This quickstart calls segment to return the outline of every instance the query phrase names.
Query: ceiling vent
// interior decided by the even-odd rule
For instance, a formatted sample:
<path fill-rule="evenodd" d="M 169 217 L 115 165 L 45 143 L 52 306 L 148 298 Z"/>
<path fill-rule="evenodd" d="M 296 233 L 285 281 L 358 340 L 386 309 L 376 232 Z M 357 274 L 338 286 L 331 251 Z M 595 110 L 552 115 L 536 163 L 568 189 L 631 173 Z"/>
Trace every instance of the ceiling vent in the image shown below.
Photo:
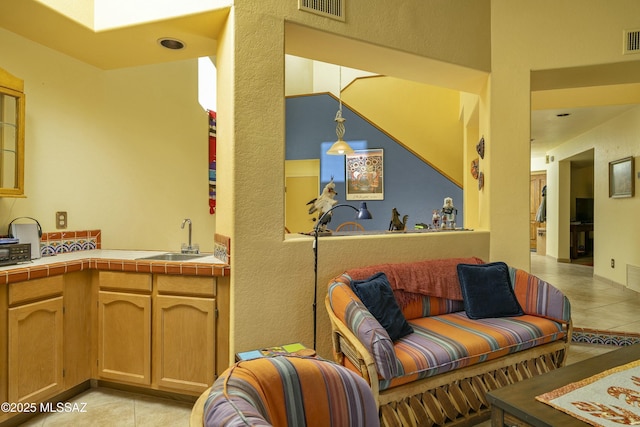
<path fill-rule="evenodd" d="M 345 0 L 298 0 L 298 9 L 344 22 L 345 21 L 344 6 Z"/>
<path fill-rule="evenodd" d="M 640 53 L 640 28 L 635 30 L 628 30 L 624 32 L 624 54 Z"/>

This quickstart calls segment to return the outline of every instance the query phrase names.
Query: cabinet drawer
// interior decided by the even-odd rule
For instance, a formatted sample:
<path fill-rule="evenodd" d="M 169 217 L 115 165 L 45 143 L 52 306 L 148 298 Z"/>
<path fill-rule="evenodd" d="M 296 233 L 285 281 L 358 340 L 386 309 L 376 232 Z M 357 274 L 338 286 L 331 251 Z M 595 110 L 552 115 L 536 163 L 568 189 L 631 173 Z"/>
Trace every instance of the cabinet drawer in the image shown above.
<path fill-rule="evenodd" d="M 62 295 L 63 289 L 64 277 L 61 275 L 31 280 L 23 282 L 18 282 L 9 284 L 9 305 L 14 305 L 30 301 L 33 301 L 59 295 Z"/>
<path fill-rule="evenodd" d="M 124 272 L 103 271 L 99 271 L 99 285 L 100 289 L 107 289 L 128 291 L 151 292 L 152 286 L 151 274 L 128 273 Z"/>
<path fill-rule="evenodd" d="M 155 275 L 158 292 L 162 294 L 186 295 L 193 296 L 215 297 L 215 287 L 216 279 L 212 277 L 198 277 L 190 276 L 168 275 Z"/>

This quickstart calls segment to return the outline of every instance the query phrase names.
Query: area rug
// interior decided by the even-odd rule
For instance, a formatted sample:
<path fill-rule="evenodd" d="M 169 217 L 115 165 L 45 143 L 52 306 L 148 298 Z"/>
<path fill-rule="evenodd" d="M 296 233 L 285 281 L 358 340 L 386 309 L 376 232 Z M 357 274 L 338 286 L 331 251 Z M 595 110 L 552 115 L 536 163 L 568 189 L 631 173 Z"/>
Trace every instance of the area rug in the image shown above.
<path fill-rule="evenodd" d="M 536 399 L 572 416 L 592 425 L 603 427 L 640 425 L 640 360 L 610 369 L 578 382 L 572 383 L 547 393 L 537 396 Z"/>

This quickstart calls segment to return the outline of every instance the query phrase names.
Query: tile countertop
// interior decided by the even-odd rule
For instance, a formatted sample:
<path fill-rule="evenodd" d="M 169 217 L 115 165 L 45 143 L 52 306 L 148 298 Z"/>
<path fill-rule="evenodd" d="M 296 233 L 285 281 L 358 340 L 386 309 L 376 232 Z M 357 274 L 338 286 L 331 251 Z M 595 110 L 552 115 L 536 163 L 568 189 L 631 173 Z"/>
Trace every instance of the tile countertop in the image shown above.
<path fill-rule="evenodd" d="M 231 267 L 212 255 L 204 256 L 184 261 L 145 260 L 141 258 L 162 254 L 168 251 L 99 250 L 90 250 L 65 253 L 53 256 L 43 257 L 27 263 L 0 267 L 0 285 L 61 274 L 91 269 L 114 271 L 199 276 L 229 276 Z"/>

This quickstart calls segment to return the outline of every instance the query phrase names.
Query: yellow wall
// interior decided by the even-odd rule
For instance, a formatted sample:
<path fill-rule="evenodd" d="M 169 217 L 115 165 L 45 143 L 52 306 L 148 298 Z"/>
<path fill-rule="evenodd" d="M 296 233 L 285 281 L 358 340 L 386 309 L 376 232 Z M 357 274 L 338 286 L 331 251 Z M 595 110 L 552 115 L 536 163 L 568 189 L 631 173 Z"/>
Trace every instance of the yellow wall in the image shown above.
<path fill-rule="evenodd" d="M 208 132 L 206 115 L 197 102 L 197 60 L 108 71 L 102 71 L 4 30 L 0 30 L 1 66 L 25 81 L 26 103 L 26 132 L 25 199 L 0 199 L 0 227 L 18 216 L 30 216 L 39 220 L 45 232 L 55 231 L 55 211 L 68 211 L 68 230 L 102 229 L 102 243 L 105 248 L 178 250 L 187 239 L 187 231 L 180 229 L 181 221 L 189 216 L 193 222 L 193 241 L 199 243 L 202 250 L 213 251 L 214 218 L 208 214 Z"/>
<path fill-rule="evenodd" d="M 491 102 L 491 133 L 488 143 L 490 162 L 489 166 L 491 250 L 492 258 L 512 259 L 516 265 L 528 266 L 528 208 L 530 116 L 530 76 L 532 70 L 544 70 L 638 60 L 632 55 L 622 56 L 622 30 L 637 27 L 637 17 L 640 13 L 640 3 L 630 0 L 621 0 L 605 3 L 596 0 L 580 1 L 574 0 L 559 2 L 548 0 L 534 2 L 506 0 L 491 0 L 492 49 Z M 569 211 L 559 213 L 567 218 L 567 230 L 561 226 L 551 230 L 547 225 L 547 244 L 550 231 L 557 234 L 559 240 L 568 239 L 568 227 Z M 549 173 L 558 177 L 568 172 L 560 165 L 557 171 Z M 568 257 L 568 253 L 557 255 L 561 258 Z"/>
<path fill-rule="evenodd" d="M 463 180 L 462 148 L 463 144 L 463 128 L 459 118 L 460 92 L 452 90 L 390 77 L 379 76 L 357 80 L 344 90 L 342 96 L 343 101 L 367 119 L 461 187 Z"/>
<path fill-rule="evenodd" d="M 461 102 L 460 113 L 464 127 L 463 160 L 462 159 L 464 190 L 463 194 L 464 200 L 464 228 L 476 229 L 480 228 L 479 215 L 479 203 L 480 193 L 484 190 L 479 188 L 479 181 L 471 176 L 471 164 L 474 159 L 481 161 L 479 154 L 477 153 L 476 146 L 482 136 L 479 131 L 480 127 L 480 113 L 479 96 L 463 93 L 460 95 Z M 480 166 L 484 169 L 484 164 Z"/>

